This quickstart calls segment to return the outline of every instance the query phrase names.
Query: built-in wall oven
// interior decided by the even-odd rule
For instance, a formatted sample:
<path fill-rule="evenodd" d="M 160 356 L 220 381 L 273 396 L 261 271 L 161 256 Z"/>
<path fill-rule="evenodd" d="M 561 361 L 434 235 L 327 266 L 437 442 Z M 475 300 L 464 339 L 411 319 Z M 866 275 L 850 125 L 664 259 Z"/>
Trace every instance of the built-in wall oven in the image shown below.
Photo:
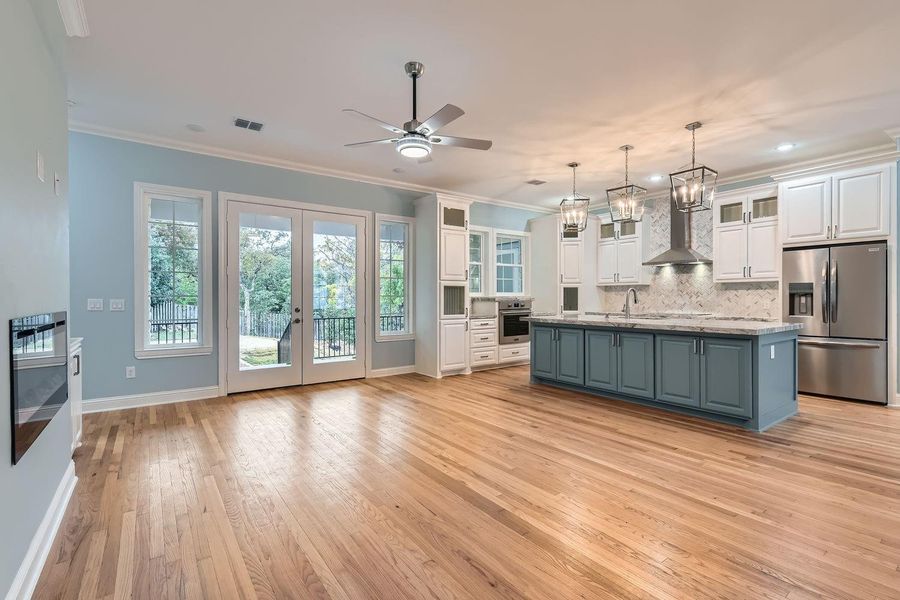
<path fill-rule="evenodd" d="M 507 344 L 523 343 L 530 341 L 530 323 L 525 319 L 531 315 L 532 305 L 532 299 L 511 298 L 498 300 L 499 330 L 498 342 L 502 345 Z"/>

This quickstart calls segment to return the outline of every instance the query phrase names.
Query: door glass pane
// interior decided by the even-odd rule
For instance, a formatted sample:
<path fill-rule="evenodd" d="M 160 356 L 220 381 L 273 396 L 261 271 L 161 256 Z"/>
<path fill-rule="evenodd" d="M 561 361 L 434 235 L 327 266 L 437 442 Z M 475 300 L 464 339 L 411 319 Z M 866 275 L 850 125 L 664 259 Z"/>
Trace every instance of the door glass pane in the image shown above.
<path fill-rule="evenodd" d="M 238 251 L 239 255 L 239 369 L 244 370 L 291 364 L 291 334 L 292 306 L 291 289 L 292 277 L 291 268 L 292 224 L 290 218 L 256 213 L 240 213 L 240 219 Z"/>
<path fill-rule="evenodd" d="M 466 211 L 463 209 L 444 206 L 442 211 L 443 217 L 443 225 L 453 227 L 464 228 L 466 225 L 466 218 L 465 220 Z"/>
<path fill-rule="evenodd" d="M 600 239 L 615 239 L 615 225 L 612 223 L 600 224 Z"/>
<path fill-rule="evenodd" d="M 313 227 L 312 253 L 313 357 L 313 363 L 353 360 L 356 356 L 357 272 L 357 237 L 355 224 L 327 221 L 315 221 Z"/>
<path fill-rule="evenodd" d="M 446 317 L 461 316 L 465 314 L 465 287 L 460 285 L 445 285 L 443 288 L 443 312 L 442 316 Z"/>
<path fill-rule="evenodd" d="M 570 312 L 578 312 L 578 294 L 579 288 L 575 287 L 563 287 L 563 311 Z"/>
<path fill-rule="evenodd" d="M 752 213 L 754 219 L 773 217 L 777 215 L 777 197 L 766 198 L 756 199 L 752 201 Z"/>
<path fill-rule="evenodd" d="M 632 221 L 628 221 L 620 223 L 620 237 L 630 236 L 635 235 L 636 231 L 636 223 Z"/>
<path fill-rule="evenodd" d="M 720 223 L 726 223 L 739 222 L 743 220 L 743 202 L 733 202 L 735 203 L 724 204 L 720 206 Z"/>

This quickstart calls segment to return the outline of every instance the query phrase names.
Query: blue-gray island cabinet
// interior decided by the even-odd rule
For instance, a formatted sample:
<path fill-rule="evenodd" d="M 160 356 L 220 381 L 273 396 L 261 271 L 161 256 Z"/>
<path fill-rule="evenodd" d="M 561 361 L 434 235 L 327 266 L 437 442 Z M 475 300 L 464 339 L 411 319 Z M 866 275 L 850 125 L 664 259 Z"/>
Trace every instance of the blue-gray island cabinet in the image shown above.
<path fill-rule="evenodd" d="M 532 317 L 531 376 L 533 382 L 549 384 L 617 399 L 663 408 L 761 431 L 797 413 L 797 325 L 764 321 L 712 319 L 580 317 Z"/>

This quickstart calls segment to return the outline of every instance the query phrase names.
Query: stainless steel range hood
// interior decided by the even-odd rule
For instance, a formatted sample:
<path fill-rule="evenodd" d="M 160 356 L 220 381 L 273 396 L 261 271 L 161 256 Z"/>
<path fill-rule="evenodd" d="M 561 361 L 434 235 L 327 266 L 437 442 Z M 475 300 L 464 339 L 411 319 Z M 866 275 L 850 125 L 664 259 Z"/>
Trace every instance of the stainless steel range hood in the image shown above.
<path fill-rule="evenodd" d="M 691 248 L 691 212 L 684 213 L 674 208 L 674 203 L 670 200 L 670 248 L 661 254 L 642 264 L 650 266 L 709 264 L 713 262 L 710 260 Z"/>

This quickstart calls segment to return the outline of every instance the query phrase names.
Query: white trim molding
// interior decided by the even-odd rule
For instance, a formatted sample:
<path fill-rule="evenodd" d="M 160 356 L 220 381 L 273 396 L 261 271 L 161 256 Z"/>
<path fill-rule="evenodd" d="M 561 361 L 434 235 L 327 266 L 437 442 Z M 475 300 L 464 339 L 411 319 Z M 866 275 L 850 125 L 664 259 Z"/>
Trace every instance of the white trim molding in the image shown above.
<path fill-rule="evenodd" d="M 24 558 L 6 595 L 6 600 L 25 600 L 31 597 L 50 551 L 65 512 L 78 480 L 75 474 L 74 462 L 70 461 L 59 483 L 49 506 L 30 543 Z"/>
<path fill-rule="evenodd" d="M 378 378 L 406 374 L 415 373 L 416 371 L 415 365 L 407 365 L 405 366 L 393 367 L 387 368 L 373 369 L 369 371 L 367 378 Z"/>
<path fill-rule="evenodd" d="M 85 9 L 83 4 L 83 0 L 57 0 L 57 3 L 67 36 L 72 37 L 86 37 L 90 35 Z"/>
<path fill-rule="evenodd" d="M 220 397 L 219 385 L 140 394 L 107 397 L 84 400 L 83 405 L 85 414 L 127 409 L 199 400 Z"/>

